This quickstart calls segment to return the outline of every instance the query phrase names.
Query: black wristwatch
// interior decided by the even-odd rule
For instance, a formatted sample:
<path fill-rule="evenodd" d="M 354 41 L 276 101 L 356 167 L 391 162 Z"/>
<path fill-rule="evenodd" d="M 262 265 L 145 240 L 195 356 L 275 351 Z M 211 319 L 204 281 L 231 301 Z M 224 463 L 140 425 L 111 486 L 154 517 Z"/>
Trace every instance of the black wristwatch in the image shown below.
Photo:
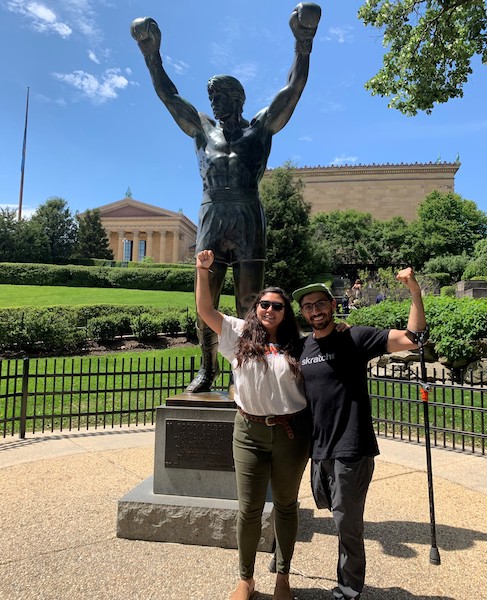
<path fill-rule="evenodd" d="M 426 325 L 425 330 L 418 332 L 412 331 L 408 329 L 406 331 L 406 335 L 411 342 L 418 345 L 423 344 L 428 340 L 429 336 L 429 327 L 430 326 Z"/>

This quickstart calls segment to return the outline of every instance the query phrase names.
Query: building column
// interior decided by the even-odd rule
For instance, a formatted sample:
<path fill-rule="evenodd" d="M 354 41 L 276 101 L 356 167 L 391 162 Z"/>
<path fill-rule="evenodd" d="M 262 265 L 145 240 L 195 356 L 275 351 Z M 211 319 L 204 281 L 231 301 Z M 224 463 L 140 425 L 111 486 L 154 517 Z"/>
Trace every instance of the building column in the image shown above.
<path fill-rule="evenodd" d="M 134 230 L 133 232 L 133 236 L 132 257 L 132 261 L 137 262 L 139 261 L 139 230 Z"/>
<path fill-rule="evenodd" d="M 119 229 L 118 234 L 118 241 L 116 254 L 115 259 L 119 261 L 123 261 L 124 238 L 124 231 Z"/>
<path fill-rule="evenodd" d="M 165 262 L 166 250 L 166 246 L 167 232 L 162 230 L 160 232 L 160 245 L 159 260 L 160 264 Z"/>
<path fill-rule="evenodd" d="M 153 253 L 153 231 L 151 230 L 152 231 L 147 231 L 146 236 L 147 236 L 146 245 L 146 256 L 150 256 L 150 257 L 154 258 Z"/>
<path fill-rule="evenodd" d="M 176 264 L 179 260 L 179 234 L 178 230 L 174 229 L 173 232 L 173 237 L 172 258 L 172 262 Z"/>

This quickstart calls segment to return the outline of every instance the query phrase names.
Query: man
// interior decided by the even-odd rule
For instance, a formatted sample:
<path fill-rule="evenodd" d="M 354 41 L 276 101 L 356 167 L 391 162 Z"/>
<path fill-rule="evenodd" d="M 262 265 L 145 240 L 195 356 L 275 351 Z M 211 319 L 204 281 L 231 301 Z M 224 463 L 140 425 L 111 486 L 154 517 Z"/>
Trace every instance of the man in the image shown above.
<path fill-rule="evenodd" d="M 296 40 L 295 55 L 286 86 L 280 91 L 268 107 L 263 109 L 249 122 L 242 117 L 245 93 L 239 81 L 227 75 L 213 76 L 208 83 L 208 92 L 215 120 L 197 111 L 190 103 L 183 99 L 163 68 L 160 52 L 161 33 L 156 22 L 150 18 L 140 18 L 133 21 L 131 31 L 143 54 L 157 94 L 183 132 L 194 139 L 200 172 L 203 182 L 203 197 L 200 212 L 195 253 L 209 248 L 216 254 L 210 275 L 210 286 L 213 303 L 217 309 L 227 267 L 232 265 L 238 317 L 243 318 L 263 285 L 266 250 L 265 218 L 258 192 L 258 186 L 265 170 L 271 147 L 272 136 L 287 124 L 295 108 L 307 81 L 312 43 L 321 14 L 320 6 L 310 3 L 300 3 L 290 17 L 290 26 Z M 216 334 L 198 318 L 198 336 L 202 349 L 202 368 L 186 390 L 192 392 L 208 392 L 218 372 Z"/>
<path fill-rule="evenodd" d="M 365 571 L 365 555 L 363 535 L 363 516 L 366 496 L 374 468 L 374 458 L 379 452 L 373 427 L 367 385 L 367 364 L 369 360 L 384 353 L 416 348 L 418 339 L 425 339 L 426 323 L 420 288 L 410 267 L 398 273 L 397 278 L 409 288 L 412 301 L 406 330 L 380 330 L 370 327 L 356 326 L 337 334 L 334 319 L 336 301 L 327 287 L 320 282 L 295 290 L 293 297 L 300 305 L 301 312 L 313 331 L 305 341 L 301 358 L 301 367 L 305 383 L 307 398 L 311 408 L 313 422 L 311 460 L 311 480 L 313 493 L 317 507 L 330 509 L 338 531 L 339 543 L 339 554 L 337 570 L 338 586 L 333 591 L 334 598 L 341 599 L 359 598 L 364 585 Z"/>

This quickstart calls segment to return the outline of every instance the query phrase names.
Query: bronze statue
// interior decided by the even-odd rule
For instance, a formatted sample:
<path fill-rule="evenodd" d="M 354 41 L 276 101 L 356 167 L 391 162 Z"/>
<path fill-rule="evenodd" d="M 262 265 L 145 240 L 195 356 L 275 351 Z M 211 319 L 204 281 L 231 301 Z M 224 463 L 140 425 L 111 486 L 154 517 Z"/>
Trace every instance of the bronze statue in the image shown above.
<path fill-rule="evenodd" d="M 272 136 L 287 124 L 295 108 L 307 81 L 312 43 L 321 15 L 321 7 L 312 3 L 299 3 L 290 17 L 290 26 L 295 38 L 295 55 L 286 86 L 279 91 L 269 106 L 258 112 L 250 122 L 242 117 L 245 94 L 239 80 L 227 75 L 216 75 L 208 81 L 208 93 L 215 119 L 197 111 L 192 105 L 180 96 L 177 89 L 164 70 L 160 53 L 161 33 L 157 23 L 149 17 L 135 19 L 131 26 L 131 32 L 143 55 L 151 76 L 155 91 L 181 129 L 194 140 L 203 184 L 203 196 L 199 217 L 196 246 L 196 253 L 204 249 L 210 249 L 216 254 L 210 277 L 210 286 L 215 308 L 217 308 L 227 267 L 232 265 L 238 317 L 243 317 L 257 294 L 263 286 L 266 251 L 265 217 L 259 197 L 258 186 L 265 170 L 271 147 Z M 202 367 L 186 390 L 192 392 L 207 392 L 218 372 L 217 353 L 217 336 L 198 318 L 198 337 L 202 350 Z"/>

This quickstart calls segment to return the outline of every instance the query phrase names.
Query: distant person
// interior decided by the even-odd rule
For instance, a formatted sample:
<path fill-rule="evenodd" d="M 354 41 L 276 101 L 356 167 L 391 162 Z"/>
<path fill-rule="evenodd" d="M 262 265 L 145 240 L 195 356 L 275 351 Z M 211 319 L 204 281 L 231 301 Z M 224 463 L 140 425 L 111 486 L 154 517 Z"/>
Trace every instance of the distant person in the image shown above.
<path fill-rule="evenodd" d="M 386 299 L 386 295 L 384 291 L 381 291 L 376 297 L 376 301 L 375 299 L 376 304 L 377 304 L 385 300 Z"/>
<path fill-rule="evenodd" d="M 227 75 L 213 76 L 208 83 L 208 93 L 215 119 L 197 111 L 190 103 L 183 99 L 163 68 L 160 52 L 161 33 L 157 24 L 153 19 L 145 17 L 133 21 L 131 31 L 144 57 L 157 94 L 183 132 L 194 139 L 199 168 L 203 183 L 203 197 L 200 210 L 195 253 L 209 248 L 214 252 L 215 258 L 209 280 L 213 305 L 217 309 L 227 268 L 232 265 L 235 291 L 237 315 L 244 317 L 263 285 L 266 254 L 266 229 L 264 212 L 259 197 L 258 187 L 264 173 L 271 148 L 272 137 L 286 125 L 293 113 L 307 81 L 312 44 L 321 15 L 321 7 L 312 3 L 299 3 L 290 17 L 290 26 L 296 40 L 294 59 L 285 88 L 281 89 L 268 107 L 259 111 L 250 122 L 242 117 L 245 94 L 243 87 L 237 79 Z M 202 366 L 196 377 L 186 389 L 191 392 L 208 392 L 218 372 L 217 353 L 217 336 L 202 320 L 198 319 L 198 337 L 202 350 Z"/>
<path fill-rule="evenodd" d="M 356 279 L 351 289 L 352 297 L 352 302 L 355 307 L 356 307 L 360 306 L 363 296 L 362 282 L 361 279 Z"/>
<path fill-rule="evenodd" d="M 406 330 L 381 330 L 371 327 L 353 326 L 338 335 L 334 318 L 336 302 L 329 289 L 322 283 L 312 284 L 294 291 L 293 297 L 299 304 L 303 316 L 313 330 L 306 340 L 301 357 L 301 369 L 305 382 L 306 394 L 312 414 L 311 480 L 313 494 L 317 507 L 331 510 L 339 537 L 338 586 L 333 591 L 333 598 L 345 600 L 358 599 L 364 586 L 365 572 L 364 526 L 363 518 L 366 496 L 374 468 L 374 458 L 379 452 L 373 426 L 367 384 L 367 364 L 370 359 L 385 353 L 416 348 L 419 339 L 425 339 L 426 323 L 420 288 L 410 267 L 397 273 L 397 278 L 409 289 L 412 301 Z"/>

